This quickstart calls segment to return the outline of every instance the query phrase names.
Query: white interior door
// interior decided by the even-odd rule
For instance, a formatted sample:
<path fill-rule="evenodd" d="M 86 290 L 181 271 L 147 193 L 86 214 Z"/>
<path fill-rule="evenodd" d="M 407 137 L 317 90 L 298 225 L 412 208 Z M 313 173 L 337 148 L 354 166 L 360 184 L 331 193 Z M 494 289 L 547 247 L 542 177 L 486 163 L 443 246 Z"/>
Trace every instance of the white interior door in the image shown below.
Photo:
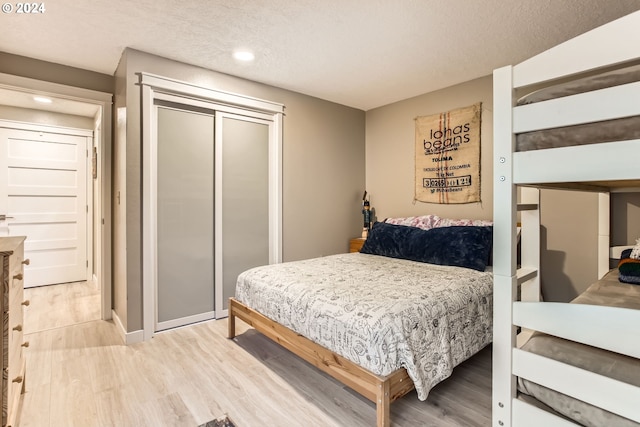
<path fill-rule="evenodd" d="M 0 233 L 13 236 L 22 235 L 27 236 L 25 243 L 25 257 L 31 261 L 25 272 L 25 287 L 87 280 L 87 147 L 91 146 L 91 132 L 68 130 L 73 134 L 32 130 L 0 127 L 0 215 L 6 215 L 5 221 L 0 221 Z"/>

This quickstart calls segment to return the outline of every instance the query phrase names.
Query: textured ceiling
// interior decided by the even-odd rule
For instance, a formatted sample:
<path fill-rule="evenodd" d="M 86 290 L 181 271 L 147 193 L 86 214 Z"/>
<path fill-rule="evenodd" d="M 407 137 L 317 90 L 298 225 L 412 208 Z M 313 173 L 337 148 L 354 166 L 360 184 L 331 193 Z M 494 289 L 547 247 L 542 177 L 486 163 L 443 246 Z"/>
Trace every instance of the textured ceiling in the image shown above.
<path fill-rule="evenodd" d="M 16 54 L 113 75 L 124 48 L 129 47 L 177 60 L 366 110 L 425 93 L 489 74 L 497 67 L 521 61 L 568 39 L 640 8 L 639 0 L 267 0 L 136 0 L 52 0 L 44 2 L 46 10 L 41 14 L 0 13 L 0 51 Z M 255 52 L 256 60 L 251 63 L 239 63 L 230 56 L 239 47 Z"/>

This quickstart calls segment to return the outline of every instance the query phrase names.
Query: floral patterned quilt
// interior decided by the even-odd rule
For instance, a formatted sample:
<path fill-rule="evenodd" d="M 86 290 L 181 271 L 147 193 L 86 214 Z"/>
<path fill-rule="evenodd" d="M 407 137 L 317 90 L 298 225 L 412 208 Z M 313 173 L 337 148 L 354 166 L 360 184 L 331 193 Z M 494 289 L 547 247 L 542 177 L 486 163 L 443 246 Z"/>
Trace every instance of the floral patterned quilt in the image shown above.
<path fill-rule="evenodd" d="M 376 374 L 385 376 L 404 366 L 415 385 L 419 399 L 425 400 L 432 387 L 452 374 L 453 368 L 489 344 L 492 338 L 492 275 L 490 271 L 480 272 L 466 268 L 435 265 L 360 253 L 350 253 L 258 267 L 248 270 L 239 275 L 236 290 L 236 299 L 271 319 Z"/>

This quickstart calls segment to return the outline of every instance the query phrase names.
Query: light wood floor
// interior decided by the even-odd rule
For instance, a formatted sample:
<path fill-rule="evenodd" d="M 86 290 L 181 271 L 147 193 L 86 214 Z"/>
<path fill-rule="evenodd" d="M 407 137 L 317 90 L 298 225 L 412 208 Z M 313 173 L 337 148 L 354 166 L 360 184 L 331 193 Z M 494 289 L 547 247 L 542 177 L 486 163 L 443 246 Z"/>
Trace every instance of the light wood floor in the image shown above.
<path fill-rule="evenodd" d="M 100 319 L 100 289 L 92 283 L 84 281 L 50 286 L 45 286 L 25 289 L 25 299 L 30 300 L 30 305 L 25 308 L 25 334 L 63 327 Z"/>
<path fill-rule="evenodd" d="M 41 295 L 55 290 L 40 288 L 29 291 L 31 302 L 25 317 L 25 328 L 31 323 L 28 336 L 26 386 L 19 426 L 150 427 L 193 427 L 227 413 L 239 427 L 294 426 L 342 427 L 375 426 L 375 408 L 371 403 L 238 321 L 239 336 L 233 341 L 226 338 L 226 320 L 207 322 L 158 334 L 151 341 L 127 346 L 122 345 L 113 323 L 87 319 L 75 324 L 69 320 L 82 317 L 67 312 L 76 310 L 89 312 L 81 301 L 88 301 L 72 285 L 58 290 L 60 297 Z M 425 402 L 418 401 L 414 391 L 392 405 L 392 426 L 490 426 L 491 384 L 491 350 L 489 346 L 456 369 L 452 377 L 437 386 Z M 49 306 L 54 300 L 56 304 L 67 304 L 67 309 Z M 49 319 L 54 312 L 68 319 Z"/>

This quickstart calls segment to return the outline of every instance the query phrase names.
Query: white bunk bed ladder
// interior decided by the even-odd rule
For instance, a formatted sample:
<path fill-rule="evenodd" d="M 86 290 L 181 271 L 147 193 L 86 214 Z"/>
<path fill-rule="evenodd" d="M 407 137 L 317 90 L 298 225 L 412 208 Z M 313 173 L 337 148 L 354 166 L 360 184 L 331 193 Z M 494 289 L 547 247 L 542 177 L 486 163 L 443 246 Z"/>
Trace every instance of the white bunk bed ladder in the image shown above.
<path fill-rule="evenodd" d="M 520 244 L 521 264 L 516 273 L 518 286 L 520 293 L 520 301 L 537 302 L 542 300 L 540 277 L 540 211 L 539 207 L 540 195 L 539 189 L 530 187 L 522 187 L 520 190 L 520 202 L 517 206 L 517 209 L 520 214 Z M 534 331 L 524 328 L 517 334 L 517 347 L 523 346 Z"/>
<path fill-rule="evenodd" d="M 598 279 L 601 279 L 610 269 L 610 217 L 610 193 L 607 192 L 603 192 L 598 194 Z"/>
<path fill-rule="evenodd" d="M 522 301 L 541 301 L 541 293 L 539 272 L 540 264 L 540 215 L 539 204 L 540 192 L 538 188 L 522 187 L 520 198 L 521 202 L 517 208 L 520 213 L 521 221 L 520 246 L 521 244 L 521 267 L 517 270 L 518 284 L 520 287 Z"/>

